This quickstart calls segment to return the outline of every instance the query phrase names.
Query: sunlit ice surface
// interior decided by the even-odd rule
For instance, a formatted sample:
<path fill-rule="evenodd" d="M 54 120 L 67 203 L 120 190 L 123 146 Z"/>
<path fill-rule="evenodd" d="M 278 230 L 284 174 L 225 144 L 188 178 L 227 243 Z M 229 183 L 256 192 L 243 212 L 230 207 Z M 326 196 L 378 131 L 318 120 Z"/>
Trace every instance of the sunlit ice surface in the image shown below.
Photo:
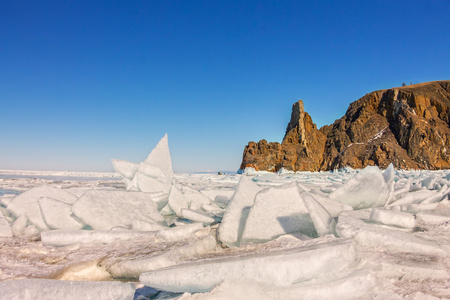
<path fill-rule="evenodd" d="M 347 169 L 334 172 L 266 173 L 248 171 L 243 174 L 174 174 L 173 183 L 164 207 L 158 210 L 157 202 L 148 211 L 159 211 L 162 221 L 150 213 L 142 214 L 130 211 L 131 220 L 112 214 L 116 220 L 106 220 L 100 224 L 108 229 L 94 229 L 85 210 L 102 209 L 101 204 L 86 204 L 87 195 L 99 190 L 104 194 L 126 191 L 126 185 L 116 173 L 75 173 L 7 171 L 0 172 L 1 206 L 4 223 L 11 231 L 11 236 L 0 238 L 0 278 L 3 289 L 16 288 L 12 283 L 19 279 L 51 279 L 61 281 L 98 282 L 130 282 L 136 290 L 130 299 L 154 299 L 166 297 L 186 299 L 238 299 L 244 295 L 249 299 L 327 299 L 331 298 L 360 299 L 408 299 L 449 298 L 450 207 L 448 200 L 450 171 L 386 171 L 370 168 L 364 171 Z M 54 194 L 39 198 L 37 202 L 46 228 L 40 228 L 28 219 L 13 214 L 10 204 L 17 195 L 44 186 L 43 193 L 67 192 L 69 196 Z M 54 226 L 66 226 L 68 221 L 60 216 L 67 207 L 67 215 L 81 224 L 79 230 L 55 229 Z M 77 289 L 60 285 L 61 292 L 79 293 Z M 111 207 L 105 205 L 103 211 L 97 211 L 103 217 Z M 40 283 L 32 282 L 20 289 L 32 288 Z M 100 293 L 106 293 L 107 287 L 96 287 Z M 159 196 L 151 193 L 150 198 L 161 202 Z M 127 207 L 121 208 L 123 216 L 128 213 Z M 77 206 L 78 217 L 71 211 Z"/>

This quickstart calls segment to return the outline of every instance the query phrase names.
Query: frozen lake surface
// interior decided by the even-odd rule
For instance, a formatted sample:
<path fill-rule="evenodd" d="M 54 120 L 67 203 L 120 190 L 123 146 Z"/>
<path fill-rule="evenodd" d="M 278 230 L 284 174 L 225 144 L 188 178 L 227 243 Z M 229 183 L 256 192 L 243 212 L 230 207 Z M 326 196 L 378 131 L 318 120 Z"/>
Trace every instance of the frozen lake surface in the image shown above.
<path fill-rule="evenodd" d="M 20 299 L 30 290 L 51 284 L 62 292 L 55 297 L 80 296 L 86 288 L 106 299 L 226 299 L 436 299 L 449 299 L 450 208 L 448 201 L 450 171 L 381 171 L 377 169 L 362 172 L 349 169 L 338 172 L 283 174 L 257 173 L 252 175 L 174 174 L 173 185 L 164 209 L 158 214 L 162 219 L 151 215 L 153 210 L 138 202 L 145 214 L 133 213 L 130 221 L 119 221 L 120 215 L 113 217 L 117 223 L 108 220 L 108 230 L 91 230 L 92 221 L 82 213 L 83 219 L 76 218 L 82 230 L 69 230 L 50 228 L 38 228 L 29 220 L 22 224 L 22 233 L 0 239 L 0 288 Z M 86 192 L 103 191 L 100 195 L 127 190 L 116 173 L 93 174 L 83 177 L 78 174 L 50 175 L 46 173 L 9 172 L 0 177 L 1 200 L 4 219 L 15 231 L 20 225 L 20 216 L 13 215 L 10 203 L 14 197 L 10 192 L 20 193 L 44 186 L 49 200 L 39 199 L 46 224 L 61 224 L 54 220 L 53 209 L 62 209 L 55 214 L 60 217 L 64 208 L 76 207 L 80 210 L 96 211 L 99 218 L 107 218 L 105 211 L 119 209 L 119 214 L 127 214 L 128 205 L 101 206 L 110 199 L 100 198 L 97 208 L 80 200 Z M 52 188 L 73 194 L 73 200 L 59 198 Z M 167 211 L 170 206 L 191 219 Z M 21 285 L 15 285 L 18 279 L 41 279 L 41 281 L 23 281 Z M 82 286 L 89 282 L 104 282 L 104 285 Z M 79 285 L 57 284 L 63 282 L 78 281 Z M 245 209 L 248 222 L 242 222 Z M 115 282 L 132 285 L 106 285 Z M 43 282 L 44 278 L 58 281 Z"/>

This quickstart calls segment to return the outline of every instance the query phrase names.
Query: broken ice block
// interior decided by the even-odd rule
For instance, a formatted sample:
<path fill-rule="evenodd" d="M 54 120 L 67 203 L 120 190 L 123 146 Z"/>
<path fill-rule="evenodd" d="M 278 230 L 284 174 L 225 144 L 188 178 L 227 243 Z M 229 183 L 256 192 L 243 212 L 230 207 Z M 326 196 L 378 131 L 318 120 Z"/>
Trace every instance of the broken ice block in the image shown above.
<path fill-rule="evenodd" d="M 70 193 L 61 189 L 49 186 L 43 186 L 35 187 L 16 196 L 9 204 L 7 208 L 16 216 L 18 217 L 24 214 L 27 214 L 29 221 L 39 229 L 41 230 L 49 228 L 45 223 L 42 215 L 38 200 L 42 197 L 46 197 L 61 201 L 70 205 L 74 203 L 77 199 L 77 197 Z"/>
<path fill-rule="evenodd" d="M 415 216 L 409 213 L 390 210 L 374 208 L 371 213 L 370 218 L 375 221 L 379 223 L 392 226 L 396 226 L 404 228 L 408 228 L 411 229 L 415 227 Z"/>
<path fill-rule="evenodd" d="M 354 209 L 360 209 L 384 206 L 390 195 L 390 191 L 382 174 L 378 167 L 369 166 L 364 169 L 358 174 L 344 183 L 345 184 L 328 195 L 330 198 L 350 206 Z"/>
<path fill-rule="evenodd" d="M 184 264 L 144 273 L 140 276 L 140 281 L 146 285 L 157 289 L 174 292 L 207 292 L 225 279 L 243 282 L 256 282 L 286 287 L 296 282 L 309 280 L 318 276 L 340 271 L 347 267 L 356 260 L 356 253 L 352 242 L 348 240 L 341 240 L 331 243 L 307 247 L 297 248 L 269 253 L 240 257 L 221 258 Z"/>
<path fill-rule="evenodd" d="M 129 179 L 127 180 L 132 180 L 138 168 L 138 164 L 124 160 L 112 159 L 111 162 L 112 160 L 113 167 L 117 173 L 118 173 L 124 178 Z"/>
<path fill-rule="evenodd" d="M 181 210 L 181 209 L 185 208 L 189 208 L 189 199 L 187 199 L 178 187 L 174 184 L 173 184 L 170 191 L 168 199 L 168 204 L 173 211 L 174 211 L 176 215 L 182 217 Z"/>
<path fill-rule="evenodd" d="M 72 217 L 71 205 L 67 204 L 63 202 L 46 197 L 43 197 L 38 200 L 42 215 L 45 222 L 50 229 L 61 229 L 74 230 L 83 228 L 84 224 Z"/>
<path fill-rule="evenodd" d="M 207 213 L 195 210 L 187 209 L 181 209 L 181 213 L 184 218 L 194 222 L 200 222 L 204 224 L 205 225 L 210 225 L 210 224 L 215 222 L 215 219 L 209 215 Z"/>
<path fill-rule="evenodd" d="M 162 171 L 168 181 L 171 182 L 173 177 L 172 165 L 168 143 L 168 137 L 166 133 L 165 135 L 158 143 L 148 156 L 144 162 L 155 167 Z"/>
<path fill-rule="evenodd" d="M 192 258 L 209 252 L 215 249 L 216 243 L 214 237 L 210 236 L 205 237 L 182 246 L 171 248 L 164 252 L 150 257 L 139 259 L 121 261 L 111 266 L 108 271 L 116 278 L 138 278 L 140 274 L 145 272 L 175 265 Z"/>
<path fill-rule="evenodd" d="M 400 230 L 384 228 L 375 224 L 370 224 L 365 222 L 358 217 L 358 211 L 344 211 L 339 217 L 336 227 L 336 232 L 340 237 L 351 238 L 357 243 L 367 247 L 384 247 L 393 251 L 397 251 L 401 252 L 430 255 L 443 256 L 447 255 L 446 251 L 434 242 L 419 238 L 406 232 Z"/>
<path fill-rule="evenodd" d="M 218 229 L 218 236 L 221 242 L 229 247 L 234 247 L 239 246 L 242 235 L 249 211 L 255 200 L 256 195 L 261 189 L 257 184 L 253 182 L 252 178 L 246 175 L 242 175 L 236 190 L 227 207 L 221 223 Z"/>
<path fill-rule="evenodd" d="M 317 237 L 317 232 L 308 210 L 295 184 L 290 184 L 286 186 L 274 187 L 261 191 L 256 195 L 254 204 L 250 209 L 241 240 L 242 243 L 250 242 L 261 243 L 272 240 L 282 235 L 290 233 L 301 233 L 313 237 Z"/>
<path fill-rule="evenodd" d="M 189 239 L 193 235 L 204 228 L 204 225 L 201 223 L 191 223 L 193 224 L 188 224 L 186 225 L 167 228 L 167 229 L 156 232 L 156 237 L 157 241 L 161 241 L 170 242 L 177 241 L 185 239 Z"/>
<path fill-rule="evenodd" d="M 157 205 L 151 198 L 149 194 L 140 192 L 120 191 L 96 190 L 89 190 L 72 206 L 72 212 L 86 224 L 90 225 L 95 230 L 109 230 L 116 227 L 130 228 L 133 221 L 138 220 L 142 221 L 151 220 L 162 225 L 165 223 L 163 218 L 157 209 Z"/>

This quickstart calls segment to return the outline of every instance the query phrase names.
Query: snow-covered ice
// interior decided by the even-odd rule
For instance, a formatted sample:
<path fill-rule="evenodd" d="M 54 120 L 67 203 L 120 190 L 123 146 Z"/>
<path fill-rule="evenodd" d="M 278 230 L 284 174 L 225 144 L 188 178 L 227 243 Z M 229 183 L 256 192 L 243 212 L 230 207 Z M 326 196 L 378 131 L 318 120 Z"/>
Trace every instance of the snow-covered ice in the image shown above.
<path fill-rule="evenodd" d="M 141 274 L 145 272 L 175 265 L 179 263 L 197 256 L 208 253 L 216 248 L 216 240 L 211 236 L 210 235 L 181 246 L 169 249 L 163 253 L 141 259 L 129 260 L 119 262 L 111 266 L 108 271 L 116 278 L 138 278 Z"/>
<path fill-rule="evenodd" d="M 340 271 L 347 267 L 356 260 L 355 248 L 350 240 L 342 240 L 330 244 L 280 251 L 270 254 L 254 255 L 247 257 L 240 257 L 211 260 L 170 267 L 144 273 L 139 277 L 142 283 L 155 288 L 173 292 L 206 292 L 226 279 L 243 282 L 252 281 L 279 286 L 289 286 L 296 282 L 310 280 L 321 275 Z"/>
<path fill-rule="evenodd" d="M 21 280 L 16 280 L 0 282 L 0 290 L 1 292 L 0 299 L 19 300 L 33 300 L 37 299 L 44 300 L 64 299 L 68 300 L 93 299 L 102 299 L 133 300 L 135 289 L 132 284 L 117 282 L 71 281 L 67 281 L 44 279 L 23 279 Z"/>
<path fill-rule="evenodd" d="M 26 290 L 39 297 L 47 284 L 57 288 L 60 298 L 95 294 L 96 299 L 108 298 L 108 290 L 94 282 L 105 279 L 112 289 L 126 290 L 137 299 L 163 298 L 202 299 L 450 299 L 450 265 L 450 171 L 396 171 L 392 166 L 383 171 L 373 166 L 362 170 L 345 169 L 331 172 L 281 172 L 277 174 L 247 170 L 251 175 L 225 174 L 172 174 L 166 136 L 143 163 L 112 161 L 118 173 L 91 173 L 16 171 L 0 171 L 0 189 L 13 193 L 0 196 L 0 284 L 10 292 L 7 296 L 22 298 Z M 26 288 L 16 279 L 40 279 Z M 66 283 L 80 280 L 80 286 Z M 122 285 L 119 280 L 135 283 Z M 139 186 L 150 192 L 141 192 Z M 81 288 L 87 294 L 78 294 Z"/>

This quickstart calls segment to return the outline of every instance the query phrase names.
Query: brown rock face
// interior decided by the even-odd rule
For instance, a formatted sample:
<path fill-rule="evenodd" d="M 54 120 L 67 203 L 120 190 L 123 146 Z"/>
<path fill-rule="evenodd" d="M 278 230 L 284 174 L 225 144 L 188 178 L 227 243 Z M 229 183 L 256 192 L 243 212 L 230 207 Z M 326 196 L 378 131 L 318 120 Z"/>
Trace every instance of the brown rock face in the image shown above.
<path fill-rule="evenodd" d="M 300 100 L 293 105 L 291 119 L 287 127 L 285 136 L 282 143 L 269 143 L 265 140 L 262 140 L 257 143 L 251 141 L 245 148 L 243 161 L 240 168 L 253 167 L 257 170 L 277 171 L 283 167 L 290 170 L 305 170 L 314 171 L 321 167 L 326 139 L 326 129 L 318 130 L 316 125 L 312 121 L 311 117 L 304 110 L 303 102 Z"/>
<path fill-rule="evenodd" d="M 258 143 L 251 142 L 245 147 L 241 170 L 250 165 L 258 170 L 276 171 L 283 167 L 295 171 L 310 171 L 329 170 L 349 166 L 353 168 L 363 168 L 368 165 L 377 165 L 385 169 L 391 162 L 398 169 L 445 169 L 450 168 L 450 135 L 450 81 L 437 81 L 373 92 L 350 104 L 346 114 L 332 125 L 323 127 L 319 130 L 304 110 L 302 100 L 293 105 L 291 118 L 282 143 L 267 143 L 264 139 Z"/>

